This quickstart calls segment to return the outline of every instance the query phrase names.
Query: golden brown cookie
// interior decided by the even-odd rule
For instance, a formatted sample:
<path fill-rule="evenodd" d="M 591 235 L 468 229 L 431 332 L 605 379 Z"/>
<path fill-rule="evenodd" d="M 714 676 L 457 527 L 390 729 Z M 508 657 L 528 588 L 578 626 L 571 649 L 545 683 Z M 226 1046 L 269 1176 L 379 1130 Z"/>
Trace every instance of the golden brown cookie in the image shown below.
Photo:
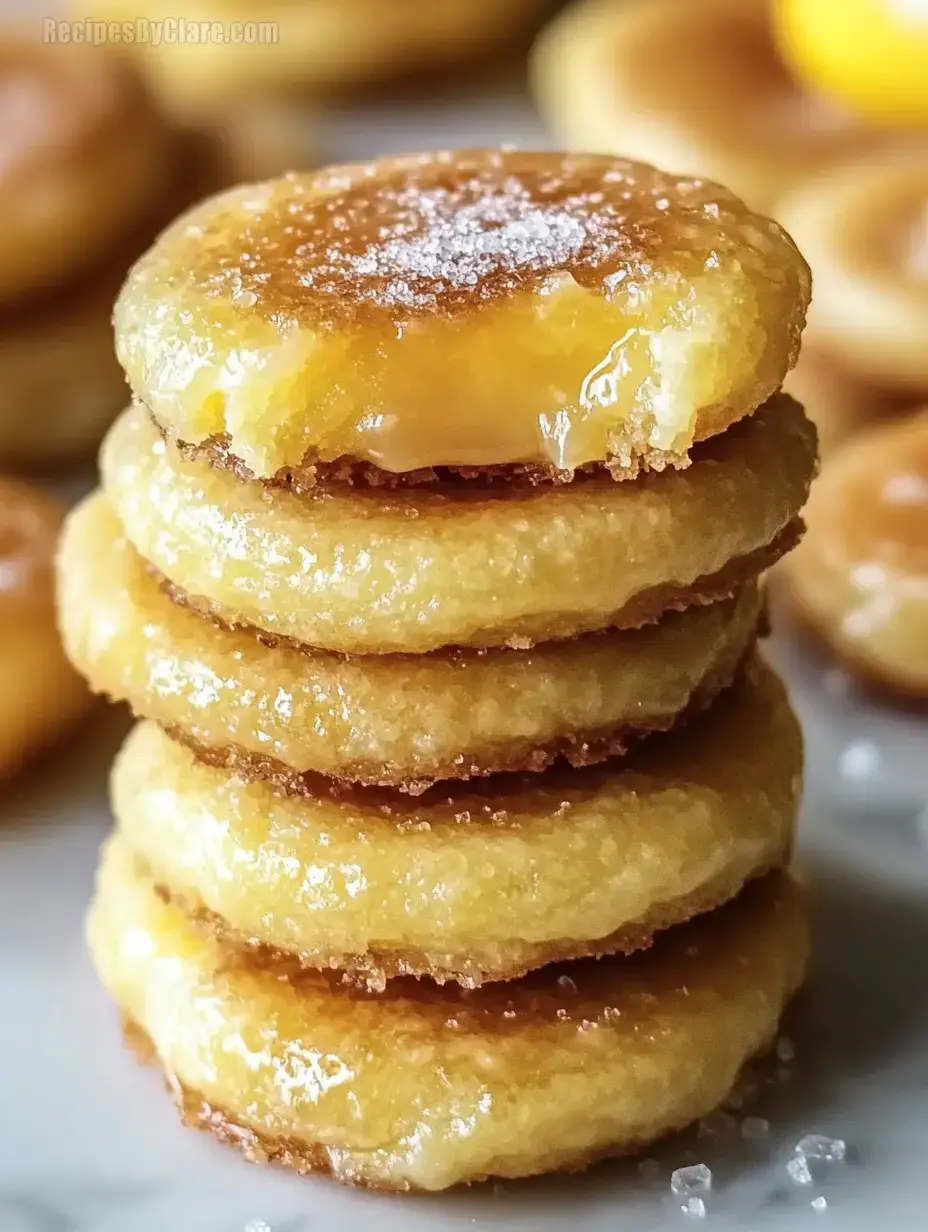
<path fill-rule="evenodd" d="M 439 1190 L 464 1181 L 583 1167 L 599 1157 L 629 1151 L 705 1115 L 727 1097 L 745 1061 L 772 1043 L 784 1004 L 802 980 L 807 958 L 807 930 L 794 887 L 782 875 L 763 881 L 730 906 L 666 936 L 648 955 L 552 967 L 518 982 L 467 990 L 420 981 L 394 981 L 380 994 L 344 987 L 335 974 L 296 971 L 277 959 L 233 951 L 158 896 L 121 839 L 104 856 L 88 936 L 96 968 L 128 1020 L 147 1037 L 189 1120 L 211 1130 L 255 1160 L 274 1159 L 300 1171 L 329 1171 L 341 1180 L 380 1188 Z"/>
<path fill-rule="evenodd" d="M 729 683 L 755 637 L 762 604 L 756 587 L 748 584 L 738 598 L 673 614 L 641 630 L 600 634 L 537 646 L 533 651 L 438 651 L 428 655 L 345 656 L 284 643 L 268 644 L 249 630 L 224 629 L 173 600 L 124 537 L 106 497 L 95 495 L 72 514 L 60 554 L 62 626 L 69 653 L 97 690 L 130 703 L 137 714 L 154 718 L 218 762 L 274 767 L 278 776 L 294 778 L 310 771 L 343 779 L 418 789 L 434 779 L 487 774 L 499 770 L 541 770 L 558 752 L 581 764 L 603 759 L 643 734 L 671 727 L 683 713 L 696 713 Z"/>
<path fill-rule="evenodd" d="M 313 94 L 365 87 L 415 74 L 436 75 L 455 63 L 493 58 L 542 17 L 545 0 L 446 0 L 424 4 L 399 0 L 191 0 L 181 13 L 167 0 L 74 0 L 78 15 L 120 21 L 141 19 L 162 25 L 164 36 L 136 47 L 160 95 L 173 109 L 187 111 L 245 95 L 299 90 Z M 189 28 L 210 30 L 210 37 L 177 37 Z"/>
<path fill-rule="evenodd" d="M 169 228 L 131 274 L 116 308 L 117 348 L 134 392 L 165 430 L 185 443 L 226 435 L 232 453 L 260 478 L 305 461 L 354 459 L 394 473 L 441 465 L 479 467 L 518 463 L 569 471 L 588 462 L 607 462 L 618 477 L 688 462 L 691 446 L 749 414 L 777 389 L 795 359 L 809 295 L 808 268 L 783 230 L 716 185 L 663 174 L 643 164 L 583 155 L 476 150 L 393 158 L 248 186 L 214 198 Z"/>
<path fill-rule="evenodd" d="M 814 268 L 815 300 L 809 319 L 808 340 L 859 379 L 878 387 L 915 397 L 928 395 L 928 221 L 928 140 L 913 141 L 848 160 L 805 182 L 780 202 L 777 212 Z"/>
<path fill-rule="evenodd" d="M 472 984 L 514 977 L 553 961 L 645 948 L 658 931 L 726 901 L 747 881 L 788 862 L 802 778 L 802 738 L 781 683 L 757 662 L 700 721 L 668 736 L 656 736 L 624 758 L 590 770 L 552 769 L 541 775 L 506 776 L 475 784 L 443 783 L 415 800 L 384 791 L 338 789 L 319 777 L 304 783 L 302 795 L 282 794 L 271 784 L 204 765 L 150 722 L 132 733 L 113 771 L 112 799 L 121 834 L 144 862 L 160 890 L 230 941 L 287 951 L 308 966 L 351 972 L 374 985 L 401 973 Z"/>
<path fill-rule="evenodd" d="M 619 484 L 603 473 L 562 485 L 452 483 L 393 489 L 332 484 L 302 495 L 245 481 L 201 458 L 185 458 L 138 406 L 126 412 L 110 432 L 101 456 L 103 486 L 131 544 L 195 606 L 232 625 L 249 624 L 275 636 L 346 653 L 425 652 L 448 644 L 516 647 L 611 627 L 634 627 L 658 618 L 666 610 L 729 596 L 792 547 L 816 462 L 815 432 L 797 405 L 782 394 L 725 433 L 699 446 L 688 469 L 645 475 Z"/>

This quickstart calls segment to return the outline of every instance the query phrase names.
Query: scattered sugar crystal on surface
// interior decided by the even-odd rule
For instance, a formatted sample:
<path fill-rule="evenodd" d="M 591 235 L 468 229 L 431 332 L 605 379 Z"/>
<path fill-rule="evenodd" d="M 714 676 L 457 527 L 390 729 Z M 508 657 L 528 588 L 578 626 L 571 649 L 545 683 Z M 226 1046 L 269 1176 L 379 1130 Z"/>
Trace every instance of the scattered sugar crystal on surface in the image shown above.
<path fill-rule="evenodd" d="M 690 1197 L 686 1203 L 681 1206 L 681 1210 L 690 1218 L 699 1219 L 704 1219 L 706 1216 L 706 1208 L 704 1200 L 700 1197 Z"/>
<path fill-rule="evenodd" d="M 703 1194 L 711 1191 L 712 1183 L 712 1172 L 704 1162 L 676 1169 L 672 1173 L 670 1183 L 671 1192 L 677 1196 L 686 1196 Z"/>
<path fill-rule="evenodd" d="M 762 1140 L 768 1136 L 770 1129 L 770 1122 L 764 1118 L 753 1116 L 749 1116 L 744 1118 L 741 1125 L 741 1132 L 742 1136 L 745 1140 L 752 1141 Z"/>
<path fill-rule="evenodd" d="M 795 1146 L 796 1155 L 805 1159 L 819 1160 L 829 1162 L 839 1162 L 844 1160 L 846 1155 L 846 1144 L 844 1140 L 831 1138 L 825 1135 L 813 1133 L 803 1136 Z"/>
<path fill-rule="evenodd" d="M 776 1047 L 776 1056 L 781 1062 L 789 1064 L 795 1057 L 795 1046 L 792 1040 L 786 1036 L 782 1036 L 777 1040 Z"/>
<path fill-rule="evenodd" d="M 652 1158 L 646 1158 L 638 1162 L 638 1171 L 641 1176 L 646 1179 L 656 1179 L 660 1174 L 662 1169 L 659 1160 Z"/>
<path fill-rule="evenodd" d="M 558 976 L 557 983 L 559 988 L 564 992 L 573 993 L 577 993 L 577 986 L 575 982 L 570 976 L 563 974 Z"/>
<path fill-rule="evenodd" d="M 813 1209 L 819 1212 L 823 1212 L 827 1210 L 828 1203 L 824 1196 L 818 1196 L 811 1201 L 811 1205 Z"/>
<path fill-rule="evenodd" d="M 811 1172 L 804 1156 L 796 1156 L 788 1161 L 786 1165 L 786 1170 L 793 1182 L 798 1185 L 804 1185 L 811 1184 L 812 1178 Z"/>
<path fill-rule="evenodd" d="M 839 765 L 841 776 L 850 782 L 861 782 L 874 777 L 880 768 L 881 760 L 879 750 L 871 740 L 861 739 L 852 742 L 845 747 L 841 753 Z"/>
<path fill-rule="evenodd" d="M 252 1219 L 245 1225 L 244 1232 L 272 1232 L 271 1226 L 267 1222 L 262 1219 Z"/>
<path fill-rule="evenodd" d="M 418 301 L 408 279 L 431 285 L 441 282 L 454 289 L 473 287 L 494 272 L 545 268 L 567 262 L 583 248 L 591 237 L 590 220 L 570 202 L 559 208 L 534 202 L 522 184 L 514 177 L 504 183 L 502 192 L 488 192 L 464 203 L 443 188 L 422 192 L 412 190 L 399 196 L 398 203 L 406 212 L 407 223 L 386 229 L 386 235 L 358 255 L 347 255 L 335 247 L 326 255 L 333 266 L 346 264 L 355 275 L 389 279 L 381 295 L 391 301 L 410 304 Z M 438 288 L 433 285 L 418 295 L 433 295 Z"/>

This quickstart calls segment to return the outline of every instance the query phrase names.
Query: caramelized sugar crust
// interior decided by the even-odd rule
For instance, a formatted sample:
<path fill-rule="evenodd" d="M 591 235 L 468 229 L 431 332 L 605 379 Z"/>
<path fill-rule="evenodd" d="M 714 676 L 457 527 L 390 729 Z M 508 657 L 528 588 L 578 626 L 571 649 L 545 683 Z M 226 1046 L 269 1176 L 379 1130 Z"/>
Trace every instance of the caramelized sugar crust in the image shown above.
<path fill-rule="evenodd" d="M 514 1176 L 583 1166 L 595 1158 L 641 1144 L 703 1116 L 726 1098 L 744 1061 L 772 1042 L 783 1006 L 802 979 L 809 947 L 803 913 L 788 878 L 767 878 L 731 906 L 669 934 L 646 956 L 552 967 L 517 982 L 466 990 L 419 981 L 394 981 L 378 995 L 340 985 L 338 974 L 292 972 L 225 946 L 157 896 L 122 841 L 115 841 L 105 855 L 88 929 L 91 949 L 98 972 L 126 1015 L 143 1030 L 171 1081 L 221 1110 L 212 1127 L 242 1126 L 242 1140 L 252 1157 L 275 1157 L 303 1171 L 323 1166 L 341 1180 L 386 1188 L 435 1190 L 487 1176 Z"/>
<path fill-rule="evenodd" d="M 126 539 L 105 496 L 90 497 L 70 518 L 60 557 L 62 628 L 70 656 L 97 689 L 209 749 L 218 760 L 274 759 L 295 776 L 311 771 L 350 780 L 419 787 L 434 779 L 484 774 L 505 769 L 542 769 L 559 751 L 582 763 L 619 751 L 638 734 L 670 727 L 682 711 L 706 704 L 729 682 L 755 635 L 762 606 L 756 586 L 748 586 L 737 599 L 684 612 L 636 632 L 592 634 L 577 640 L 544 644 L 530 651 L 438 651 L 428 655 L 351 657 L 283 643 L 270 646 L 248 629 L 225 629 L 170 598 Z"/>
<path fill-rule="evenodd" d="M 94 262 L 113 241 L 130 231 L 158 194 L 170 160 L 170 142 L 167 129 L 150 100 L 139 77 L 124 60 L 99 48 L 42 44 L 35 37 L 6 33 L 0 39 L 0 204 L 5 222 L 0 239 L 0 304 L 51 288 Z"/>
<path fill-rule="evenodd" d="M 722 430 L 772 395 L 795 360 L 809 294 L 808 268 L 786 234 L 716 185 L 667 175 L 645 165 L 592 156 L 472 150 L 394 158 L 247 186 L 212 199 L 177 222 L 136 266 L 116 307 L 117 348 L 134 390 L 166 430 L 189 444 L 225 434 L 233 454 L 258 477 L 288 466 L 350 457 L 397 473 L 437 466 L 543 465 L 565 469 L 609 460 L 617 473 L 685 463 L 693 442 Z"/>
<path fill-rule="evenodd" d="M 851 666 L 891 688 L 920 697 L 928 697 L 928 409 L 907 419 L 873 427 L 832 453 L 812 491 L 807 510 L 810 534 L 785 569 L 791 593 L 800 613 Z"/>
<path fill-rule="evenodd" d="M 809 337 L 859 378 L 882 387 L 923 397 L 928 387 L 928 348 L 923 344 L 928 326 L 928 141 L 921 137 L 849 159 L 799 186 L 781 202 L 778 212 L 816 269 L 815 307 L 809 318 Z"/>
<path fill-rule="evenodd" d="M 447 644 L 520 646 L 605 628 L 640 625 L 671 608 L 731 594 L 788 547 L 815 468 L 815 432 L 796 403 L 778 395 L 764 409 L 703 446 L 687 471 L 641 476 L 633 483 L 615 483 L 606 476 L 560 486 L 453 484 L 404 489 L 321 488 L 304 495 L 247 483 L 198 459 L 185 459 L 138 408 L 128 410 L 109 434 L 101 459 L 104 489 L 133 546 L 195 604 L 231 625 L 246 624 L 314 646 L 351 653 L 425 652 Z"/>
<path fill-rule="evenodd" d="M 484 783 L 443 782 L 415 800 L 384 791 L 340 788 L 321 777 L 300 797 L 204 765 L 151 722 L 138 726 L 115 764 L 111 797 L 121 833 L 165 891 L 228 937 L 290 953 L 303 965 L 353 971 L 375 983 L 401 972 L 473 984 L 516 976 L 556 959 L 645 947 L 657 930 L 731 898 L 746 880 L 784 864 L 789 855 L 801 783 L 803 741 L 782 687 L 769 670 L 756 662 L 696 725 L 642 743 L 626 758 L 592 770 L 549 769 L 544 775 L 497 776 Z"/>
<path fill-rule="evenodd" d="M 64 656 L 55 625 L 52 565 L 64 510 L 52 497 L 26 483 L 4 478 L 0 480 L 0 646 L 0 689 L 6 701 L 0 709 L 0 777 L 14 773 L 30 755 L 51 743 L 87 709 L 91 695 Z"/>

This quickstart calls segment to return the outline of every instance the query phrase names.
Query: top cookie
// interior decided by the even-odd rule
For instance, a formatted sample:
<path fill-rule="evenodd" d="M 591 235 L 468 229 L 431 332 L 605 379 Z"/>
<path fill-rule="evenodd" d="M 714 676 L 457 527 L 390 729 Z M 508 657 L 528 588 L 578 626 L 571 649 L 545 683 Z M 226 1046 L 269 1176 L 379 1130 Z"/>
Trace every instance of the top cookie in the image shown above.
<path fill-rule="evenodd" d="M 779 385 L 796 356 L 810 291 L 808 267 L 785 232 L 715 184 L 671 176 L 643 164 L 596 156 L 477 149 L 395 158 L 237 188 L 202 204 L 169 228 L 130 274 L 116 307 L 117 350 L 134 390 L 165 429 L 188 443 L 219 436 L 252 473 L 266 477 L 300 462 L 349 458 L 399 473 L 435 466 L 478 467 L 518 463 L 563 470 L 604 461 L 618 474 L 684 462 L 694 441 L 715 434 L 762 403 Z"/>

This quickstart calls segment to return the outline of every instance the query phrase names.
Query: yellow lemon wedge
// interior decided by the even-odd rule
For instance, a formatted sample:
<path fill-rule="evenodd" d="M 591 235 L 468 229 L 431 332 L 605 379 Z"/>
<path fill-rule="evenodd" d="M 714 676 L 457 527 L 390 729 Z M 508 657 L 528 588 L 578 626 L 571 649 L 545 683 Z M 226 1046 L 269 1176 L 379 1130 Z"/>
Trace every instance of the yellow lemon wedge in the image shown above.
<path fill-rule="evenodd" d="M 831 0 L 774 0 L 772 11 L 775 37 L 784 59 L 807 87 L 826 95 L 870 121 L 887 125 L 910 126 L 928 123 L 928 0 L 845 0 L 840 5 Z"/>

